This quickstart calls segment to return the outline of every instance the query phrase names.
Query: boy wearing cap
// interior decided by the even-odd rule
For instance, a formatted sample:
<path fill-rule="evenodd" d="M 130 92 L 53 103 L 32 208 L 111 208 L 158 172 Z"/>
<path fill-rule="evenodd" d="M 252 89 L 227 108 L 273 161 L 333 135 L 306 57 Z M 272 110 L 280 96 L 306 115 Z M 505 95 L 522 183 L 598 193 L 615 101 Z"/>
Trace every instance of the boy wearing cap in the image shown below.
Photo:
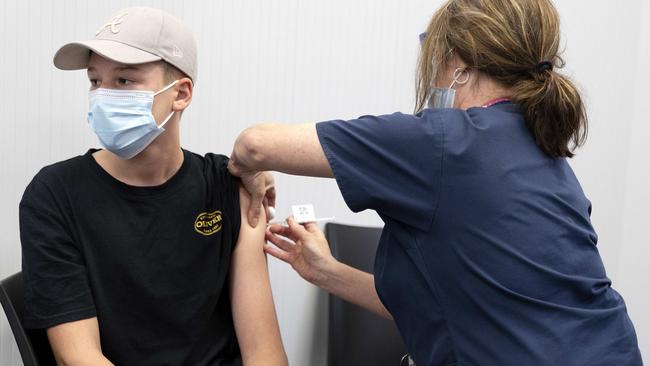
<path fill-rule="evenodd" d="M 90 149 L 86 154 L 43 168 L 27 187 L 19 208 L 26 305 L 24 323 L 27 328 L 45 328 L 58 363 L 66 365 L 248 365 L 286 365 L 263 250 L 265 225 L 249 226 L 243 207 L 247 208 L 251 199 L 227 171 L 227 157 L 213 154 L 199 156 L 179 147 L 179 124 L 181 112 L 190 105 L 197 74 L 195 41 L 191 32 L 179 20 L 160 10 L 138 7 L 121 10 L 97 30 L 94 40 L 64 45 L 53 58 L 56 66 L 63 70 L 87 69 L 90 85 L 88 121 L 105 150 Z"/>

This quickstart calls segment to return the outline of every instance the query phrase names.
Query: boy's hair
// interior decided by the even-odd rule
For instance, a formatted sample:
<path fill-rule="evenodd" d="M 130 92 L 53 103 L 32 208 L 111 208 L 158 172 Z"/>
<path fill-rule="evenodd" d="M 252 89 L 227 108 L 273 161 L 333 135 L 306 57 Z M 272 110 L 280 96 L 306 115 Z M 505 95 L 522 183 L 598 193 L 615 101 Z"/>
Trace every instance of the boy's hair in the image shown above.
<path fill-rule="evenodd" d="M 186 74 L 180 70 L 176 67 L 169 63 L 163 60 L 156 62 L 162 67 L 163 71 L 163 79 L 166 85 L 174 81 L 183 78 L 191 78 Z"/>

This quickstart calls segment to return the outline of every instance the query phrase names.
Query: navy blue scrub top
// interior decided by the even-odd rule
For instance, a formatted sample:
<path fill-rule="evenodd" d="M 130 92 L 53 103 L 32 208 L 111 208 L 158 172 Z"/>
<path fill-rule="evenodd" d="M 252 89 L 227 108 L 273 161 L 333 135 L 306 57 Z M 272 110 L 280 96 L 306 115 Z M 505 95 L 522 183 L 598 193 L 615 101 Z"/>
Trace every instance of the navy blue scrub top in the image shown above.
<path fill-rule="evenodd" d="M 381 300 L 393 316 L 410 353 L 418 366 L 439 365 L 642 365 L 634 329 L 621 296 L 612 288 L 596 246 L 597 236 L 590 222 L 591 205 L 566 160 L 550 158 L 537 147 L 516 104 L 505 103 L 486 108 L 425 110 L 416 115 L 396 114 L 381 116 L 364 116 L 354 120 L 321 122 L 316 125 L 318 136 L 346 203 L 353 212 L 374 209 L 385 223 L 375 262 L 375 282 Z"/>

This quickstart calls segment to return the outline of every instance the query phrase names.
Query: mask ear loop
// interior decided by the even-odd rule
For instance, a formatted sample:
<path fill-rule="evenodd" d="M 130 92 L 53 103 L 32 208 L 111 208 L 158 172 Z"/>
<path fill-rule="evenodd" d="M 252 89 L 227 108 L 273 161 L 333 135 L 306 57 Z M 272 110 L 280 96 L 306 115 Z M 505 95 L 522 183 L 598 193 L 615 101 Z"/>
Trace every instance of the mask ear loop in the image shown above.
<path fill-rule="evenodd" d="M 172 87 L 176 84 L 177 84 L 179 80 L 175 80 L 175 81 L 171 83 L 162 89 L 155 93 L 154 92 L 154 96 L 155 96 L 162 93 L 166 91 Z M 160 129 L 162 129 L 166 123 L 170 120 L 175 113 L 175 111 L 172 111 L 158 127 Z"/>
<path fill-rule="evenodd" d="M 441 61 L 437 62 L 434 60 L 432 60 L 431 63 L 432 69 L 434 72 L 434 77 L 435 75 L 437 70 L 437 69 L 441 63 Z M 453 53 L 454 49 L 452 48 L 445 54 L 444 58 L 446 59 Z M 431 80 L 432 87 L 434 87 L 435 83 L 435 77 Z"/>
<path fill-rule="evenodd" d="M 162 89 L 154 93 L 153 96 L 155 96 L 162 93 L 166 91 L 178 83 L 179 80 L 175 80 L 175 81 L 166 86 Z"/>
<path fill-rule="evenodd" d="M 449 88 L 450 89 L 456 84 L 462 85 L 466 84 L 469 80 L 469 73 L 466 68 L 464 69 L 460 68 L 456 68 L 453 75 L 453 80 Z M 465 74 L 465 78 L 462 82 L 458 79 L 464 74 Z"/>
<path fill-rule="evenodd" d="M 162 129 L 166 123 L 170 120 L 175 113 L 175 111 L 172 111 L 158 127 L 158 128 Z"/>

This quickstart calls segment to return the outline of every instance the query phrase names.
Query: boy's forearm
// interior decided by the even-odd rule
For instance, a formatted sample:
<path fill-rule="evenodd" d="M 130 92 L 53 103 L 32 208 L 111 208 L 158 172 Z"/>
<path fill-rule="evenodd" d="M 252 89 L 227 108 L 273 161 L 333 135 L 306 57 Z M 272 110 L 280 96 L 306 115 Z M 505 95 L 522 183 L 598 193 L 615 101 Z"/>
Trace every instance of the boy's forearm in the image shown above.
<path fill-rule="evenodd" d="M 82 365 L 103 366 L 114 365 L 102 354 L 98 322 L 96 317 L 60 324 L 47 329 L 47 333 L 48 339 L 57 363 L 57 365 L 72 366 Z"/>
<path fill-rule="evenodd" d="M 57 358 L 57 365 L 60 366 L 114 366 L 114 364 L 110 361 L 100 352 L 88 352 L 86 353 L 80 353 L 72 355 L 68 357 Z"/>
<path fill-rule="evenodd" d="M 288 362 L 286 354 L 281 350 L 277 350 L 279 351 L 259 352 L 244 360 L 243 365 L 246 366 L 288 366 Z"/>

